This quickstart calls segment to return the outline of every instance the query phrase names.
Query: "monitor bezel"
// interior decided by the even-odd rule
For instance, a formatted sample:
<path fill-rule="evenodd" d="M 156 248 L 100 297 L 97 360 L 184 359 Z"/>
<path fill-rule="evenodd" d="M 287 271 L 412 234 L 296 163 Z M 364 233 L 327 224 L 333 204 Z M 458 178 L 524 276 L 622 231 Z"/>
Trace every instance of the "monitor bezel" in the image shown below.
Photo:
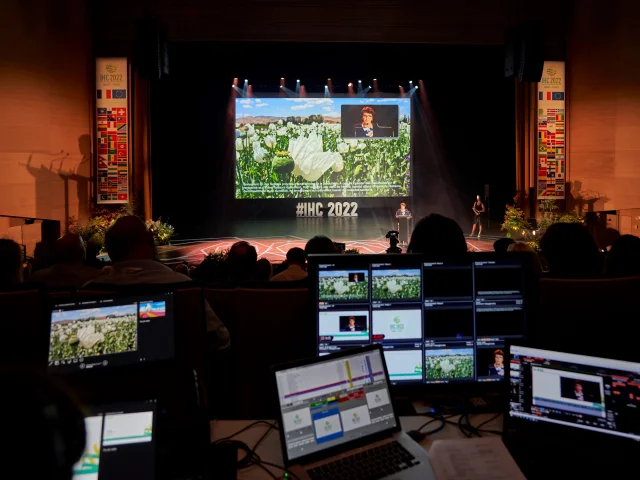
<path fill-rule="evenodd" d="M 626 446 L 640 444 L 640 440 L 613 434 L 601 429 L 593 430 L 545 421 L 535 421 L 510 415 L 510 383 L 511 377 L 510 368 L 506 368 L 503 394 L 503 435 L 507 441 L 516 434 L 519 438 L 524 435 L 531 437 L 531 440 L 553 438 L 562 442 L 567 441 L 578 449 L 583 445 L 591 445 L 595 442 L 601 442 L 606 439 L 607 443 L 613 448 L 619 445 Z M 512 342 L 505 343 L 505 363 L 510 364 L 512 347 L 528 348 L 538 350 L 545 353 L 562 353 L 573 354 L 596 359 L 608 360 L 603 358 L 572 351 L 561 352 L 538 347 L 533 345 L 529 342 Z M 627 363 L 634 363 L 629 361 L 620 360 Z"/>
<path fill-rule="evenodd" d="M 533 284 L 535 277 L 531 267 L 531 262 L 526 253 L 516 252 L 503 253 L 487 252 L 471 252 L 455 258 L 420 254 L 360 254 L 356 255 L 342 254 L 328 254 L 308 255 L 308 272 L 310 295 L 310 314 L 315 324 L 314 348 L 317 356 L 319 354 L 318 345 L 319 332 L 318 327 L 317 311 L 319 299 L 317 278 L 318 264 L 325 263 L 347 264 L 354 263 L 385 263 L 385 258 L 390 258 L 392 262 L 408 266 L 415 263 L 417 259 L 421 267 L 424 262 L 455 261 L 471 262 L 476 261 L 494 261 L 519 259 L 523 273 L 524 323 L 523 327 L 524 337 L 521 342 L 526 341 L 528 324 L 533 306 L 532 299 Z M 474 380 L 458 382 L 438 383 L 426 383 L 423 378 L 422 382 L 390 383 L 391 391 L 398 396 L 405 396 L 411 398 L 429 396 L 443 397 L 442 402 L 450 403 L 446 400 L 452 397 L 485 396 L 502 395 L 505 381 L 480 381 Z M 506 348 L 509 339 L 505 339 Z"/>
<path fill-rule="evenodd" d="M 392 394 L 386 362 L 381 346 L 376 344 L 334 353 L 320 357 L 314 357 L 278 365 L 272 367 L 272 378 L 274 389 L 275 410 L 277 414 L 277 420 L 280 427 L 279 433 L 283 459 L 286 467 L 298 464 L 307 464 L 365 445 L 387 438 L 403 429 L 392 397 L 390 398 L 395 420 L 395 426 L 362 438 L 353 440 L 306 455 L 289 460 L 287 453 L 285 434 L 283 424 L 282 410 L 280 405 L 276 374 L 281 371 L 335 360 L 340 358 L 362 354 L 374 351 L 379 351 L 390 395 Z"/>

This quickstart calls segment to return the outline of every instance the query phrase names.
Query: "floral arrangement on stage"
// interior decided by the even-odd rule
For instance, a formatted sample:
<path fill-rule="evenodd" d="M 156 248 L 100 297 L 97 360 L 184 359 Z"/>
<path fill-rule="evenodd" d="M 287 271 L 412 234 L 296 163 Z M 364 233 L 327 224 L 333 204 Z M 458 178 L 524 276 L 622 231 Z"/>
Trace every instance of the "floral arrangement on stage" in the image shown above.
<path fill-rule="evenodd" d="M 513 237 L 520 238 L 527 238 L 527 233 L 531 231 L 531 227 L 525 218 L 525 214 L 521 206 L 522 196 L 519 192 L 513 197 L 513 205 L 507 204 L 504 217 L 504 221 L 501 226 L 501 230 L 506 231 L 506 235 L 509 239 Z"/>
<path fill-rule="evenodd" d="M 73 216 L 69 220 L 69 232 L 80 235 L 86 243 L 88 252 L 103 253 L 104 247 L 105 235 L 107 231 L 115 222 L 119 217 L 136 215 L 135 203 L 131 202 L 123 205 L 117 209 L 99 206 L 93 206 L 89 219 L 87 223 L 81 226 Z M 170 241 L 175 235 L 175 228 L 171 225 L 159 219 L 155 221 L 150 220 L 146 222 L 147 227 L 153 233 L 156 245 L 168 245 Z"/>
<path fill-rule="evenodd" d="M 325 123 L 322 115 L 312 115 L 303 118 L 297 117 L 275 120 L 270 123 L 236 123 L 236 198 L 300 198 L 376 196 L 403 196 L 409 194 L 410 182 L 409 168 L 410 162 L 410 125 L 408 116 L 400 115 L 398 138 L 361 140 L 341 138 L 341 123 Z M 336 192 L 336 186 L 340 186 L 342 192 Z"/>
<path fill-rule="evenodd" d="M 155 245 L 169 245 L 171 240 L 175 234 L 175 228 L 171 225 L 162 221 L 160 217 L 157 221 L 149 220 L 145 222 L 147 227 L 154 237 Z"/>

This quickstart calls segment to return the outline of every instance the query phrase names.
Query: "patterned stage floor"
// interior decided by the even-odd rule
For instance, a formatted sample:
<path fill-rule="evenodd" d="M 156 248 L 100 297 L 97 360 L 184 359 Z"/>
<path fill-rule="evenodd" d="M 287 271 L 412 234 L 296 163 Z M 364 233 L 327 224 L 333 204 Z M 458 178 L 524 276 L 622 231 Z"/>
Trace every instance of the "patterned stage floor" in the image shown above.
<path fill-rule="evenodd" d="M 271 261 L 277 263 L 284 260 L 289 249 L 295 247 L 304 247 L 308 239 L 291 236 L 284 237 L 244 238 L 235 237 L 212 239 L 185 240 L 173 245 L 159 248 L 160 260 L 168 264 L 174 264 L 184 262 L 191 264 L 199 264 L 206 255 L 211 252 L 228 250 L 232 244 L 240 240 L 244 240 L 255 246 L 258 252 L 259 258 L 266 258 Z M 347 249 L 358 249 L 360 253 L 367 254 L 371 253 L 375 254 L 384 253 L 389 246 L 388 241 L 384 236 L 375 239 L 363 240 L 345 240 L 335 239 L 335 241 L 346 243 Z M 493 251 L 493 243 L 497 237 L 487 237 L 479 240 L 474 238 L 467 238 L 467 243 L 471 249 L 479 252 L 484 251 Z"/>

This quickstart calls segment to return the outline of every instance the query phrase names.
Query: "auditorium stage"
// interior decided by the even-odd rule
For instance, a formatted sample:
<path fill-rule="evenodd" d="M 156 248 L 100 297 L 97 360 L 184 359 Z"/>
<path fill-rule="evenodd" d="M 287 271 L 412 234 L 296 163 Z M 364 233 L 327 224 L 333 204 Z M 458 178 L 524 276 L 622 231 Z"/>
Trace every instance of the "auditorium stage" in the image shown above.
<path fill-rule="evenodd" d="M 308 239 L 292 236 L 280 236 L 278 237 L 235 237 L 186 240 L 167 246 L 159 247 L 160 260 L 169 265 L 186 262 L 191 265 L 200 263 L 206 255 L 212 252 L 220 252 L 229 249 L 232 244 L 243 239 L 256 247 L 259 258 L 266 258 L 272 262 L 278 263 L 284 260 L 289 249 L 295 247 L 304 247 Z M 335 238 L 334 241 L 346 243 L 346 249 L 356 249 L 363 254 L 377 254 L 384 253 L 389 246 L 388 239 L 381 237 L 363 240 L 356 240 Z M 471 249 L 479 252 L 486 251 L 493 251 L 493 243 L 498 237 L 486 237 L 481 239 L 467 238 L 467 243 Z"/>

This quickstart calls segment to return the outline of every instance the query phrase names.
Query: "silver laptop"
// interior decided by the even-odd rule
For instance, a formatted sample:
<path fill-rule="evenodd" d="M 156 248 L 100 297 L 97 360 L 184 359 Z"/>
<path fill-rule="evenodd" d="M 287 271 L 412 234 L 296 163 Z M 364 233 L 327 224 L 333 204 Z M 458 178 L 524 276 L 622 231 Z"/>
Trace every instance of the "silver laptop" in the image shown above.
<path fill-rule="evenodd" d="M 301 479 L 328 479 L 375 478 L 435 480 L 427 452 L 403 432 L 391 401 L 388 374 L 381 347 L 374 345 L 274 367 L 278 396 L 280 431 L 284 461 L 287 468 Z"/>

